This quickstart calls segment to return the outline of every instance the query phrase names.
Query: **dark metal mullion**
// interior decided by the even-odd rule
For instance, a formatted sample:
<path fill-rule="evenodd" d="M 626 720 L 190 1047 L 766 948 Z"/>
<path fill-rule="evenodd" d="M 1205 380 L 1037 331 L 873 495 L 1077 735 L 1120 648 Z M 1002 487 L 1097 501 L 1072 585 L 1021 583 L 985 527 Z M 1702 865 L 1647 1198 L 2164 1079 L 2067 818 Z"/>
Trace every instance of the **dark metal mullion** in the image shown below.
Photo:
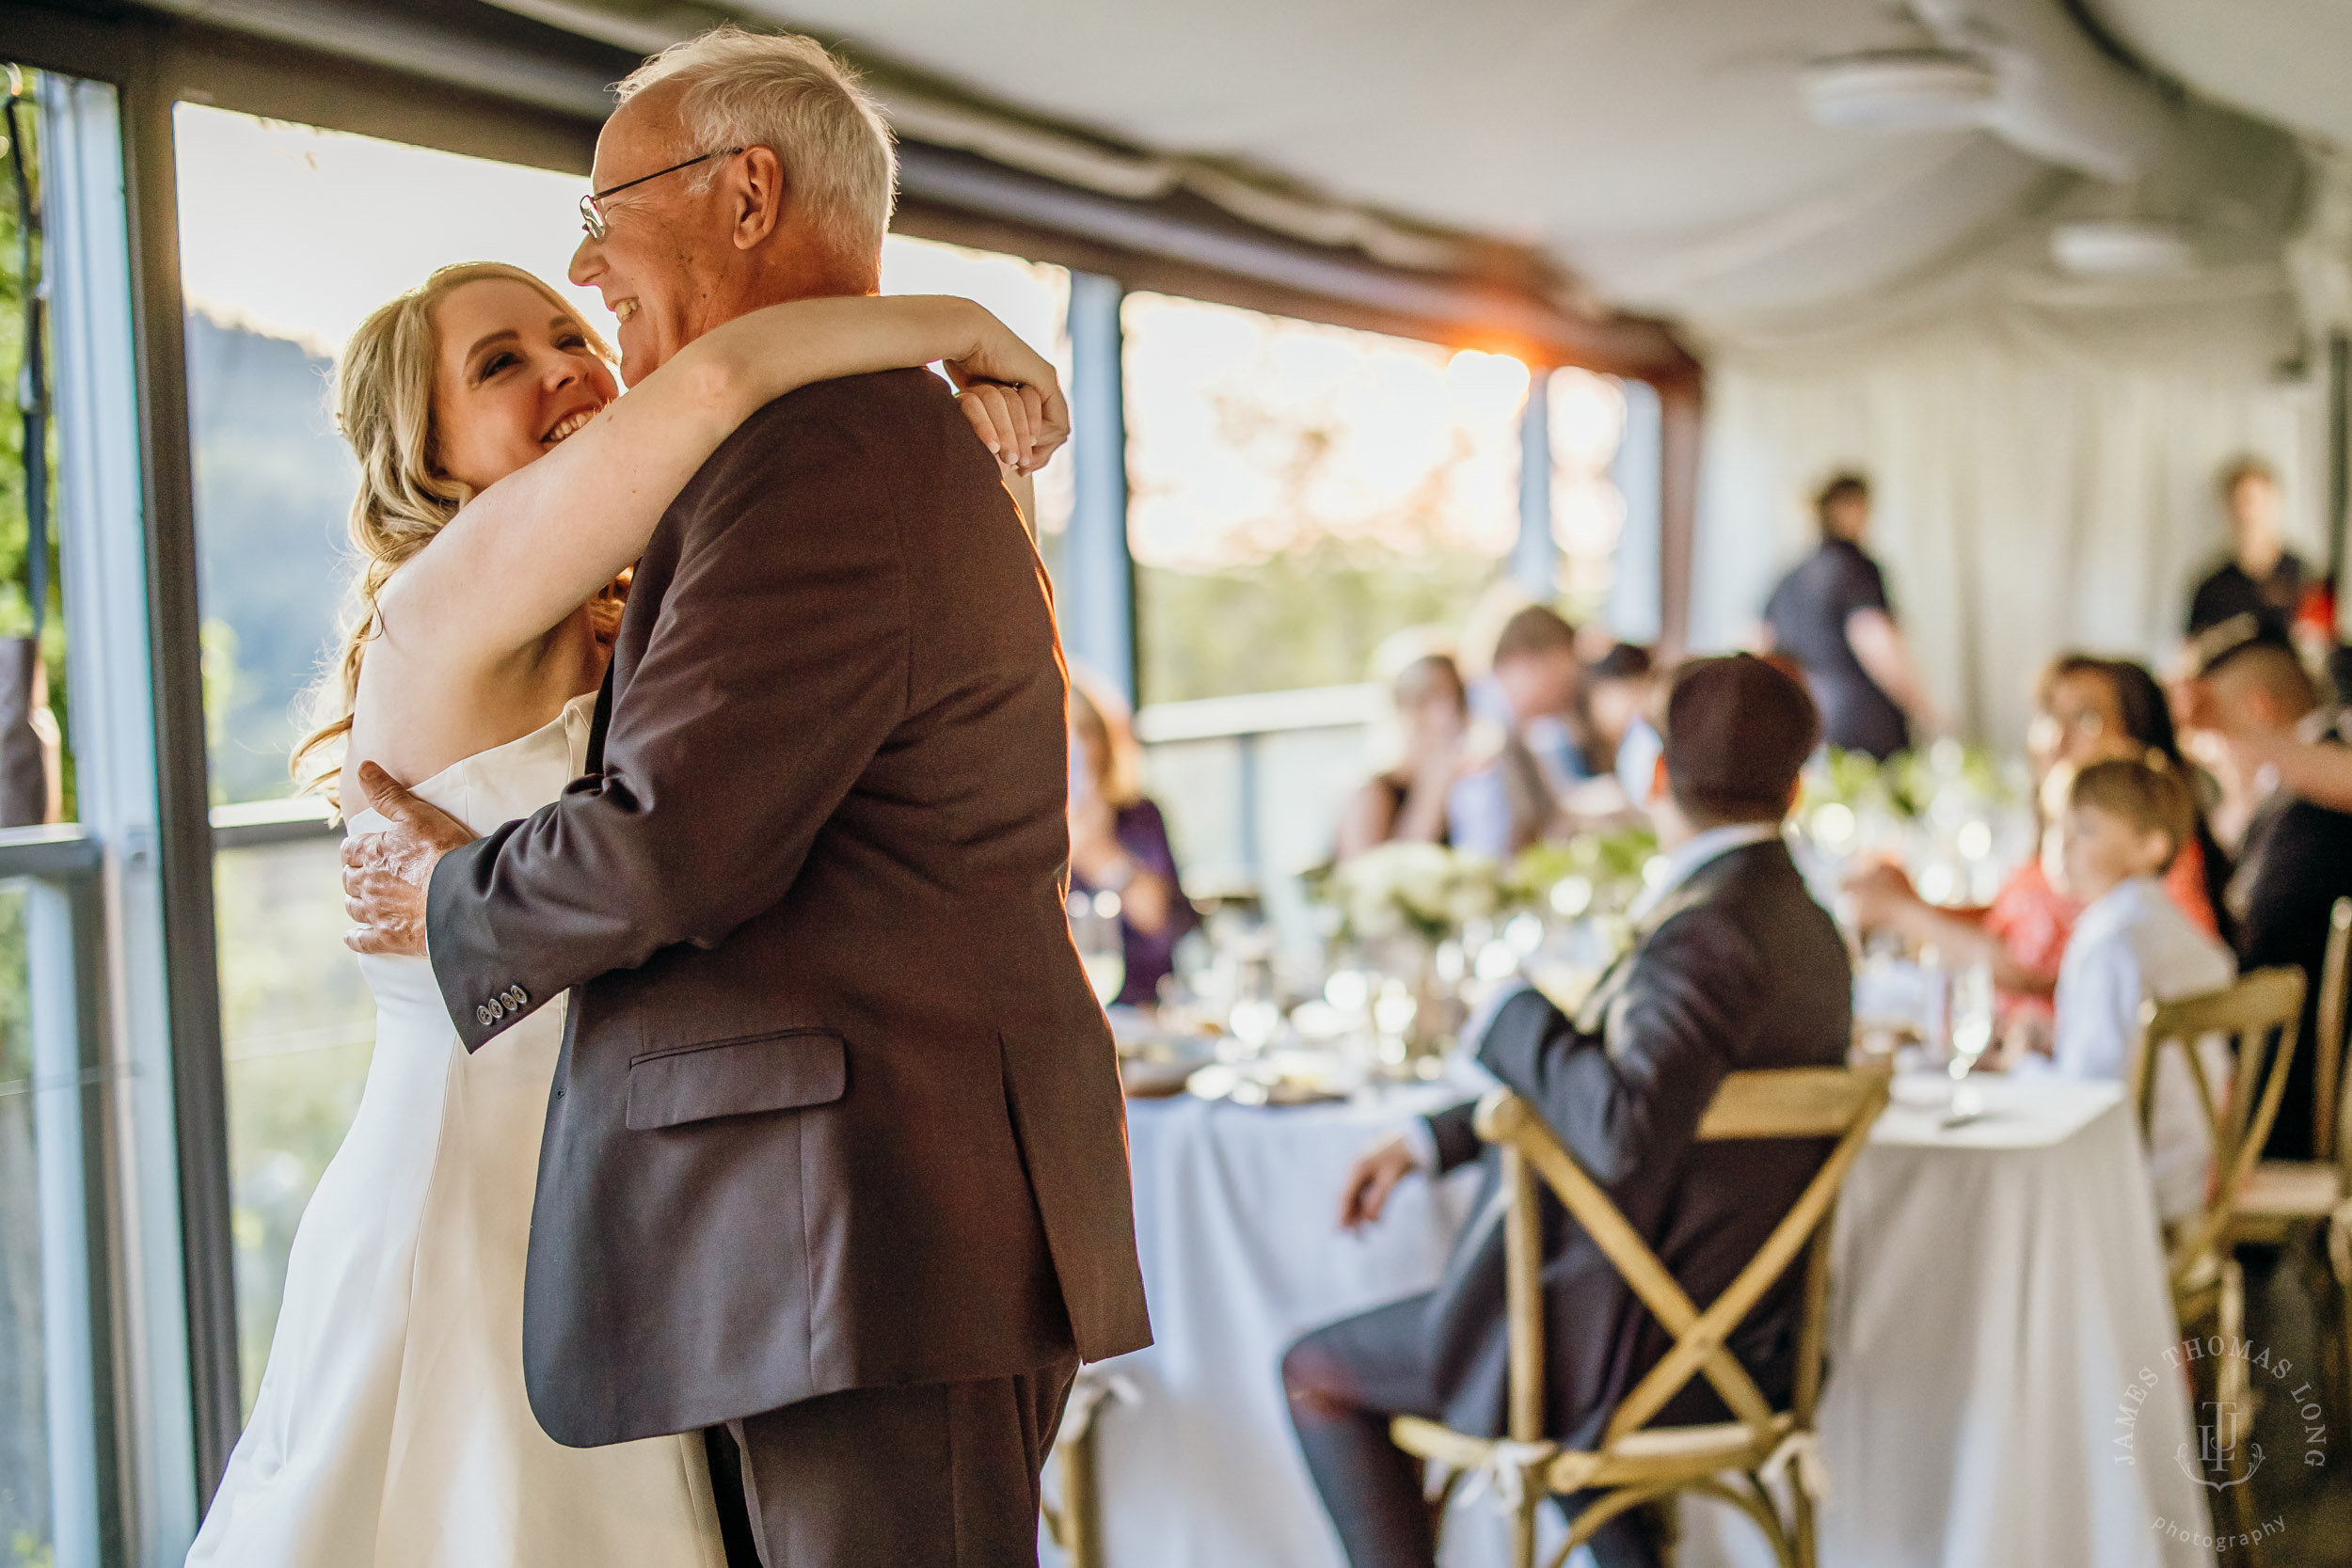
<path fill-rule="evenodd" d="M 199 1502 L 208 1506 L 242 1422 L 223 1053 L 215 949 L 190 437 L 177 225 L 172 105 L 151 55 L 122 87 L 125 178 L 132 233 L 150 631 L 155 735 L 161 887 L 177 1134 Z"/>

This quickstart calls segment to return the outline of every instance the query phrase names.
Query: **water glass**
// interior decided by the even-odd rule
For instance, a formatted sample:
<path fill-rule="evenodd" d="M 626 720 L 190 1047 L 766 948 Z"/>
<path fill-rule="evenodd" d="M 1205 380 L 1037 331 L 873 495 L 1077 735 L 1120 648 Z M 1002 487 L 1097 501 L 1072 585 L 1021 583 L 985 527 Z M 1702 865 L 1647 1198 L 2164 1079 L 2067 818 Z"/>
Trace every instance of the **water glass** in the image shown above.
<path fill-rule="evenodd" d="M 1115 892 L 1072 892 L 1068 906 L 1073 939 L 1098 1001 L 1107 1007 L 1124 988 L 1126 970 L 1120 900 Z"/>

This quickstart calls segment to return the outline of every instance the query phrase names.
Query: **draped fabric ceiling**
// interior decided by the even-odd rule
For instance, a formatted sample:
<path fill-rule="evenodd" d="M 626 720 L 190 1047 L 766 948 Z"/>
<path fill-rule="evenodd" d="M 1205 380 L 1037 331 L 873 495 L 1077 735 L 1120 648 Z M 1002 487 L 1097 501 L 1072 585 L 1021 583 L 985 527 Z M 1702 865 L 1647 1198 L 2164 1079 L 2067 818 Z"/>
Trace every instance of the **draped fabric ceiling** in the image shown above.
<path fill-rule="evenodd" d="M 902 133 L 1126 195 L 1179 183 L 1249 218 L 1408 266 L 1443 264 L 1447 245 L 1501 240 L 1550 267 L 1561 298 L 1669 318 L 1707 362 L 1709 413 L 1698 550 L 1696 641 L 1726 641 L 1745 626 L 1775 568 L 1805 545 L 1802 491 L 1834 464 L 1875 468 L 1885 491 L 1879 542 L 1947 707 L 1965 728 L 2012 737 L 2031 665 L 2065 642 L 2160 653 L 2196 566 L 2221 543 L 2211 470 L 2242 447 L 2286 468 L 2292 530 L 2324 556 L 2318 334 L 2352 318 L 2352 11 L 2330 0 L 1186 0 L 1183 5 L 1079 0 L 498 0 L 511 9 L 644 49 L 725 15 L 816 33 L 867 62 Z M 2001 95 L 1986 128 L 1907 133 L 1827 129 L 1808 117 L 1800 82 L 1806 62 L 1852 50 L 1964 47 L 1998 68 Z M 2079 218 L 2158 220 L 2190 245 L 2187 269 L 2153 278 L 2073 277 L 2052 261 L 2052 225 Z"/>

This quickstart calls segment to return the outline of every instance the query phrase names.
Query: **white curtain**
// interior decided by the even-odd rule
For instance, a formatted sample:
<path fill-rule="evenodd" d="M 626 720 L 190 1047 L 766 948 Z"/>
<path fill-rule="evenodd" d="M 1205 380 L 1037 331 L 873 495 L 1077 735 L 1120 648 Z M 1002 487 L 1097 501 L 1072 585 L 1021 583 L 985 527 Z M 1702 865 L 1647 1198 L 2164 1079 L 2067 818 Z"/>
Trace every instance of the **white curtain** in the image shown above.
<path fill-rule="evenodd" d="M 1939 705 L 1963 735 L 2011 750 L 2021 743 L 2033 673 L 2054 653 L 2076 647 L 2163 661 L 2175 654 L 2191 585 L 2227 548 L 2216 471 L 2246 451 L 2273 462 L 2282 477 L 2291 543 L 2315 569 L 2324 567 L 2325 400 L 2318 375 L 2281 365 L 2299 337 L 2284 293 L 2264 290 L 2163 309 L 2101 310 L 2007 304 L 1853 341 L 1806 334 L 1806 341 L 1724 345 L 1710 356 L 1692 609 L 1694 646 L 1723 648 L 1744 640 L 1777 576 L 1814 544 L 1808 493 L 1833 470 L 1851 467 L 1869 475 L 1878 498 L 1870 547 L 1884 566 L 1898 610 Z"/>

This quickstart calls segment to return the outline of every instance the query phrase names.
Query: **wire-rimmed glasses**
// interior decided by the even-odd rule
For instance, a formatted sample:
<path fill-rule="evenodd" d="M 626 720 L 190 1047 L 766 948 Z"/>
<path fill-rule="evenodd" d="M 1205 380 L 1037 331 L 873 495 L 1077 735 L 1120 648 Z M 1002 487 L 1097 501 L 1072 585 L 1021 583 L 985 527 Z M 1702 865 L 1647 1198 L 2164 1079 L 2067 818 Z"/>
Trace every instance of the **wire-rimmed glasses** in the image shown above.
<path fill-rule="evenodd" d="M 638 178 L 584 195 L 579 203 L 584 230 L 592 241 L 602 242 L 607 236 L 608 229 L 602 204 L 606 198 L 633 187 L 716 158 L 730 156 L 746 150 L 745 147 L 739 146 L 707 152 Z"/>

